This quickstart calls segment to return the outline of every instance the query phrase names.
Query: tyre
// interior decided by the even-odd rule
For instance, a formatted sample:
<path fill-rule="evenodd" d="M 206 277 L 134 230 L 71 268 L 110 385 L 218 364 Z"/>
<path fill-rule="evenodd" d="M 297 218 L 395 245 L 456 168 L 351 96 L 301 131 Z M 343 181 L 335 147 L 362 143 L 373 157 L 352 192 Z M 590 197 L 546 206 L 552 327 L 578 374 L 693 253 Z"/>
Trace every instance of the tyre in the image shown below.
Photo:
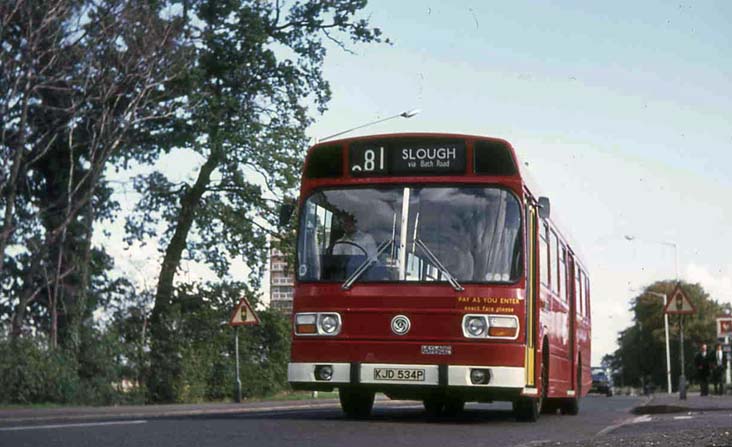
<path fill-rule="evenodd" d="M 465 404 L 465 401 L 455 398 L 448 398 L 444 404 L 443 411 L 443 415 L 450 417 L 456 416 L 463 412 Z"/>
<path fill-rule="evenodd" d="M 516 420 L 523 422 L 535 422 L 539 419 L 539 415 L 544 411 L 544 407 L 549 407 L 549 403 L 547 397 L 549 377 L 548 364 L 548 346 L 545 341 L 543 351 L 540 373 L 541 383 L 541 392 L 540 397 L 535 398 L 523 397 L 513 402 L 513 410 Z"/>
<path fill-rule="evenodd" d="M 348 418 L 357 419 L 369 417 L 374 403 L 375 393 L 361 389 L 349 388 L 339 389 L 339 398 L 342 410 Z"/>
<path fill-rule="evenodd" d="M 541 398 L 531 398 L 523 397 L 513 402 L 513 410 L 516 420 L 522 422 L 536 422 L 539 418 L 541 408 Z"/>
<path fill-rule="evenodd" d="M 439 417 L 442 414 L 444 406 L 444 401 L 442 398 L 434 397 L 430 397 L 423 400 L 423 403 L 425 410 L 426 415 L 431 418 Z"/>
<path fill-rule="evenodd" d="M 576 375 L 576 382 L 575 397 L 568 399 L 564 399 L 561 405 L 561 413 L 565 415 L 571 415 L 573 416 L 579 414 L 579 410 L 581 395 L 581 362 L 582 361 L 578 362 L 578 367 Z"/>

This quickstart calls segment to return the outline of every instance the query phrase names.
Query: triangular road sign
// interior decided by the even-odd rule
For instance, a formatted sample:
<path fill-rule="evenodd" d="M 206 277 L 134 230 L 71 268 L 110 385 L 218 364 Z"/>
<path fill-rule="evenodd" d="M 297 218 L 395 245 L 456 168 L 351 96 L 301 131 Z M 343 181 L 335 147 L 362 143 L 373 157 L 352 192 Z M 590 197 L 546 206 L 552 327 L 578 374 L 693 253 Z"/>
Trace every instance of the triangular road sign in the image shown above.
<path fill-rule="evenodd" d="M 664 310 L 665 314 L 692 314 L 696 312 L 695 308 L 680 286 L 677 284 Z"/>
<path fill-rule="evenodd" d="M 256 314 L 249 303 L 246 298 L 242 298 L 234 310 L 230 319 L 229 325 L 233 326 L 250 325 L 259 325 L 259 320 Z"/>

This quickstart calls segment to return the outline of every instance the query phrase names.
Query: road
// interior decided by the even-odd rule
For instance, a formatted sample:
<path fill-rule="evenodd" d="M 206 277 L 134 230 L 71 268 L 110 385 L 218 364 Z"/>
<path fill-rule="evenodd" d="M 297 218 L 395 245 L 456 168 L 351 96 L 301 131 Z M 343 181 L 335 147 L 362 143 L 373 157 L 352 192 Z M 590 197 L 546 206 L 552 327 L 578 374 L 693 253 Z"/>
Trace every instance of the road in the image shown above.
<path fill-rule="evenodd" d="M 209 414 L 190 416 L 98 418 L 91 417 L 64 419 L 45 418 L 41 420 L 21 419 L 0 421 L 0 446 L 100 446 L 109 447 L 139 445 L 172 446 L 216 446 L 239 445 L 264 447 L 290 445 L 323 447 L 330 446 L 417 446 L 421 447 L 459 445 L 494 446 L 531 446 L 547 442 L 589 440 L 608 433 L 635 418 L 628 410 L 644 402 L 641 398 L 621 396 L 617 397 L 590 396 L 582 400 L 582 408 L 579 416 L 542 415 L 538 423 L 520 423 L 515 421 L 507 403 L 469 405 L 460 417 L 428 420 L 418 402 L 377 401 L 373 416 L 366 420 L 348 420 L 343 417 L 337 404 L 332 401 L 310 403 L 294 402 L 261 404 L 242 413 Z"/>

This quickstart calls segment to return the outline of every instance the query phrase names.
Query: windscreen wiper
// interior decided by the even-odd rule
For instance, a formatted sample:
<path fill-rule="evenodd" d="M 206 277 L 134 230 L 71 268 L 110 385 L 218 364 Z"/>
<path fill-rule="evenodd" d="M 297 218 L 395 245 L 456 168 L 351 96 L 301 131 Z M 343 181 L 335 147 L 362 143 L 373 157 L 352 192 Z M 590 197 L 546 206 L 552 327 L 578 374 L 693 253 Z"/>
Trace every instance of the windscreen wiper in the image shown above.
<path fill-rule="evenodd" d="M 417 246 L 423 249 L 427 255 L 430 261 L 436 265 L 440 270 L 444 274 L 448 281 L 456 291 L 463 291 L 464 289 L 453 276 L 444 266 L 434 254 L 421 239 L 415 238 L 415 242 Z"/>
<path fill-rule="evenodd" d="M 342 285 L 342 289 L 346 290 L 350 289 L 354 282 L 372 265 L 377 261 L 378 257 L 382 253 L 390 246 L 395 242 L 393 238 L 382 242 L 377 248 L 376 253 L 367 259 L 361 264 L 356 269 L 346 280 Z"/>

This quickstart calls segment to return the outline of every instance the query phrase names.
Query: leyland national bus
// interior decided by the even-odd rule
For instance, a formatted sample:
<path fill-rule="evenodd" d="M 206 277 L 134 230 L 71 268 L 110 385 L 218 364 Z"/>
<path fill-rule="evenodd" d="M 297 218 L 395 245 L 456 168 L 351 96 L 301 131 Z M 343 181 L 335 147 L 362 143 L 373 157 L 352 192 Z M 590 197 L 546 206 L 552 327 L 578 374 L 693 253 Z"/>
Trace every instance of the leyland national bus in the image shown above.
<path fill-rule="evenodd" d="M 590 291 L 587 271 L 577 252 L 550 213 L 550 202 L 529 183 L 511 145 L 506 140 L 467 135 L 423 133 L 380 135 L 323 142 L 310 148 L 305 164 L 300 195 L 291 361 L 288 366 L 288 380 L 296 390 L 338 390 L 343 411 L 351 418 L 370 415 L 377 391 L 393 399 L 421 399 L 429 415 L 450 415 L 462 411 L 466 402 L 511 401 L 518 420 L 535 421 L 541 412 L 578 413 L 580 398 L 590 390 Z"/>

